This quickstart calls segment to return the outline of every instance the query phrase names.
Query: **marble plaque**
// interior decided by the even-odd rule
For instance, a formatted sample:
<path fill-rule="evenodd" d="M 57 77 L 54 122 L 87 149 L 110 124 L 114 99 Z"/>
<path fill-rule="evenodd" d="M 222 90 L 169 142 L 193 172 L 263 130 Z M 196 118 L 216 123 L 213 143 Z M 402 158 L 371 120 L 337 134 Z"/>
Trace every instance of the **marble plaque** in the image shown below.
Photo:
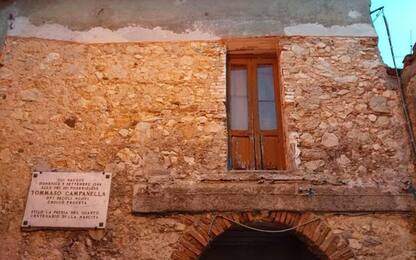
<path fill-rule="evenodd" d="M 22 228 L 95 228 L 102 229 L 106 227 L 106 222 L 109 199 L 111 180 L 111 173 L 105 172 L 33 172 L 31 184 L 28 194 L 24 217 L 22 223 Z"/>

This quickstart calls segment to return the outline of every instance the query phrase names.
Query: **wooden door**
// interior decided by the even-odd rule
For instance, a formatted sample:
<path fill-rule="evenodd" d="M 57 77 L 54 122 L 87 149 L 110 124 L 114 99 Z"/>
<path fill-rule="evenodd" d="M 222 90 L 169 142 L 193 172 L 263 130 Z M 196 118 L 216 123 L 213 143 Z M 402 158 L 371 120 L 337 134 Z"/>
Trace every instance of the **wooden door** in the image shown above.
<path fill-rule="evenodd" d="M 285 168 L 285 161 L 281 112 L 281 102 L 280 91 L 278 90 L 277 65 L 277 57 L 253 56 L 244 55 L 246 56 L 230 56 L 228 60 L 228 73 L 227 78 L 228 82 L 227 97 L 229 121 L 229 136 L 230 164 L 232 169 L 239 170 L 276 170 Z"/>

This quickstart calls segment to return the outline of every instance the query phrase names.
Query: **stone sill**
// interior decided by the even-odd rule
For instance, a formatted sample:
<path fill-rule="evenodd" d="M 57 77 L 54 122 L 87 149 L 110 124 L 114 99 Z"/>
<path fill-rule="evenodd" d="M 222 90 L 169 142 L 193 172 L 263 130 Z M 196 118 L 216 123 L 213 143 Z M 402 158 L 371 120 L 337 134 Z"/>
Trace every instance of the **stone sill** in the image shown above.
<path fill-rule="evenodd" d="M 179 213 L 215 212 L 232 211 L 237 212 L 266 210 L 344 212 L 405 212 L 412 211 L 416 206 L 414 197 L 408 193 L 398 193 L 385 192 L 379 187 L 349 187 L 345 185 L 337 186 L 325 183 L 316 183 L 301 176 L 286 175 L 285 173 L 256 173 L 249 171 L 236 174 L 214 174 L 197 176 L 198 180 L 172 180 L 168 182 L 154 180 L 150 182 L 134 185 L 133 212 L 142 214 Z"/>
<path fill-rule="evenodd" d="M 224 173 L 214 174 L 203 174 L 196 177 L 198 181 L 204 182 L 209 181 L 254 181 L 261 180 L 284 181 L 301 181 L 309 179 L 302 175 L 302 171 L 292 170 L 281 170 L 277 171 L 257 170 L 230 170 Z"/>

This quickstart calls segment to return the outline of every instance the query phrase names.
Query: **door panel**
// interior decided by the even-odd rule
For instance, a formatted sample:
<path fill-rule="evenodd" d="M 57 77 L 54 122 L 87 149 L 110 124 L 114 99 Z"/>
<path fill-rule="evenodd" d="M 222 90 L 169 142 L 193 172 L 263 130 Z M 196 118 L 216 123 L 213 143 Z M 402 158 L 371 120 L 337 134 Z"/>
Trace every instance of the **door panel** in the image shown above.
<path fill-rule="evenodd" d="M 261 144 L 262 158 L 262 169 L 267 170 L 280 170 L 284 169 L 282 164 L 284 154 L 280 147 L 281 147 L 281 144 L 279 138 L 275 136 L 263 136 L 260 140 Z"/>
<path fill-rule="evenodd" d="M 232 164 L 234 169 L 239 170 L 245 170 L 252 169 L 253 167 L 253 157 L 252 147 L 253 145 L 250 137 L 246 136 L 233 136 L 231 140 L 232 144 Z"/>
<path fill-rule="evenodd" d="M 258 110 L 256 120 L 257 126 L 255 134 L 255 138 L 258 142 L 257 146 L 259 147 L 260 153 L 258 160 L 260 165 L 259 168 L 265 170 L 279 170 L 284 169 L 285 165 L 284 160 L 283 133 L 280 114 L 280 97 L 278 89 L 277 68 L 277 63 L 275 59 L 255 59 L 254 62 L 256 70 L 256 82 L 255 86 L 257 94 L 257 108 Z"/>

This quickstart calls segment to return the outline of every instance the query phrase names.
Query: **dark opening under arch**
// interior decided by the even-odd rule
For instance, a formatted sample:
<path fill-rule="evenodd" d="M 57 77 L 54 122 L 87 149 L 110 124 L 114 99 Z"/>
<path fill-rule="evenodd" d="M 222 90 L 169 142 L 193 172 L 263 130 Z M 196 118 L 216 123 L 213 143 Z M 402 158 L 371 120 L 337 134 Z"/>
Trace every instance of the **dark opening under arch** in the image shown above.
<path fill-rule="evenodd" d="M 307 212 L 267 211 L 261 212 L 248 212 L 213 215 L 208 214 L 203 216 L 195 217 L 186 217 L 182 220 L 188 227 L 182 236 L 179 238 L 171 255 L 171 260 L 193 260 L 200 259 L 207 260 L 207 256 L 215 245 L 214 240 L 230 229 L 235 229 L 238 223 L 245 223 L 250 226 L 262 223 L 260 227 L 275 228 L 279 230 L 286 228 L 290 228 L 290 232 L 284 235 L 293 236 L 286 239 L 290 241 L 295 236 L 295 240 L 298 245 L 298 240 L 302 241 L 300 247 L 305 246 L 309 250 L 302 250 L 305 252 L 312 251 L 316 259 L 341 260 L 346 260 L 355 259 L 354 253 L 345 239 L 339 234 L 332 232 L 331 228 L 323 218 L 313 213 Z M 275 256 L 272 259 L 282 259 Z M 257 254 L 255 260 L 260 259 Z"/>
<path fill-rule="evenodd" d="M 267 233 L 250 230 L 246 228 L 234 225 L 213 240 L 205 249 L 199 257 L 200 260 L 231 260 L 235 259 L 242 260 L 319 260 L 320 258 L 313 254 L 306 243 L 300 240 L 294 232 L 274 233 Z M 251 223 L 250 226 L 270 230 L 279 230 L 286 227 L 270 223 Z"/>

